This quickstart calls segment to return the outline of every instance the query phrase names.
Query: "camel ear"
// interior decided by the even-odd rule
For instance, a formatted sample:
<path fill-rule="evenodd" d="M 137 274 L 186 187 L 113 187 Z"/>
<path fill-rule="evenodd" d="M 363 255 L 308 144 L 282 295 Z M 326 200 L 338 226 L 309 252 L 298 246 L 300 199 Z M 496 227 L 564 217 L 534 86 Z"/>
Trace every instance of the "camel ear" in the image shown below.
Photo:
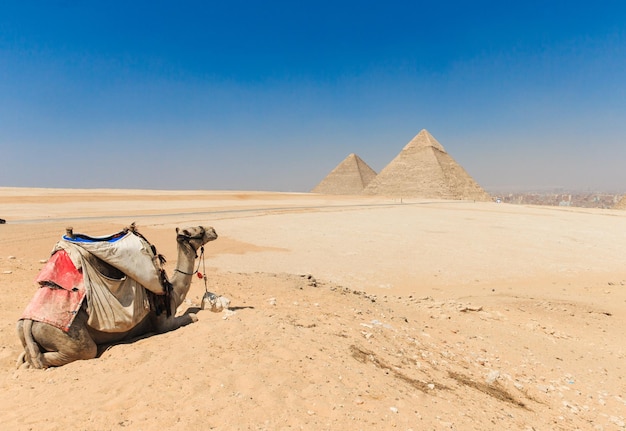
<path fill-rule="evenodd" d="M 177 235 L 179 232 L 179 228 L 178 227 L 175 228 L 176 230 Z"/>

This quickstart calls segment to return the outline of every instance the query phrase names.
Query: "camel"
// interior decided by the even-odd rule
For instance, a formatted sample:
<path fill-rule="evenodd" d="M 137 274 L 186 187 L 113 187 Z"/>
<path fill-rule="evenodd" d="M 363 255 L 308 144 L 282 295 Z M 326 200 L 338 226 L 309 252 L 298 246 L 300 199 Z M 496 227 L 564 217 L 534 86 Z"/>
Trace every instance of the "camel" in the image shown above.
<path fill-rule="evenodd" d="M 169 298 L 171 314 L 152 311 L 134 327 L 125 332 L 110 333 L 98 331 L 86 324 L 89 317 L 86 308 L 82 306 L 67 332 L 49 324 L 28 319 L 19 320 L 17 326 L 18 335 L 24 348 L 17 361 L 17 367 L 45 368 L 62 366 L 77 360 L 94 359 L 98 354 L 98 349 L 120 342 L 130 340 L 153 333 L 164 333 L 198 321 L 197 316 L 192 312 L 175 317 L 175 311 L 183 302 L 190 288 L 198 249 L 208 242 L 218 238 L 214 228 L 199 226 L 180 230 L 176 228 L 178 247 L 178 256 L 176 268 L 170 279 L 172 290 Z"/>

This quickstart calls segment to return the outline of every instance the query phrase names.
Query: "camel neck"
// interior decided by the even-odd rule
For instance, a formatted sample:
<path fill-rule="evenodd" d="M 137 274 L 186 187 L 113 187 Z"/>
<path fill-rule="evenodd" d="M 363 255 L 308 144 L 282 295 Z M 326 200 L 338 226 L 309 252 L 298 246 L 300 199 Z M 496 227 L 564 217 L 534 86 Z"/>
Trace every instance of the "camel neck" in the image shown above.
<path fill-rule="evenodd" d="M 194 266 L 196 255 L 196 251 L 187 243 L 180 243 L 178 247 L 178 256 L 175 270 L 171 277 L 171 281 L 173 292 L 172 299 L 174 302 L 174 309 L 181 305 L 185 298 L 191 284 L 192 276 L 195 270 Z"/>

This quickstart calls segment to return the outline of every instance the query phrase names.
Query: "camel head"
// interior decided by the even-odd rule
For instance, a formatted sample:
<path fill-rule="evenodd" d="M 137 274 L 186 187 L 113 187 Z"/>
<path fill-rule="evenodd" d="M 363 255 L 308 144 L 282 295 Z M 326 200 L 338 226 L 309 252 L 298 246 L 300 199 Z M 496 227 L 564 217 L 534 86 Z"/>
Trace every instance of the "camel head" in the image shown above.
<path fill-rule="evenodd" d="M 189 244 L 194 251 L 198 249 L 208 242 L 215 240 L 218 236 L 213 227 L 208 227 L 198 226 L 196 227 L 190 227 L 182 229 L 176 228 L 177 240 L 180 244 L 184 243 Z"/>

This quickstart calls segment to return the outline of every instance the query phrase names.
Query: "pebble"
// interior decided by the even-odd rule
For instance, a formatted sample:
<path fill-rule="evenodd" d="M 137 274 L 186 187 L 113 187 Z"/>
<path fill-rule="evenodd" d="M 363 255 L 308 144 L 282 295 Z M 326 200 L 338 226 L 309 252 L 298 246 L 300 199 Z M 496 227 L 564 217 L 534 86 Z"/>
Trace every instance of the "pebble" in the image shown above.
<path fill-rule="evenodd" d="M 486 383 L 491 385 L 492 384 L 499 378 L 500 374 L 501 373 L 497 370 L 493 370 L 487 374 Z"/>
<path fill-rule="evenodd" d="M 8 270 L 7 271 L 3 271 L 3 274 L 12 274 L 12 271 Z"/>
<path fill-rule="evenodd" d="M 549 386 L 543 385 L 537 385 L 537 390 L 541 392 L 547 393 L 549 392 L 551 388 Z"/>
<path fill-rule="evenodd" d="M 16 257 L 11 255 L 12 256 L 8 256 L 9 261 L 10 260 L 12 260 L 16 259 Z"/>
<path fill-rule="evenodd" d="M 270 298 L 268 301 L 270 305 L 274 305 L 274 307 L 277 303 L 276 298 Z"/>
<path fill-rule="evenodd" d="M 398 408 L 394 407 L 390 407 L 390 411 L 394 413 L 398 413 Z"/>
<path fill-rule="evenodd" d="M 235 314 L 236 314 L 236 312 L 232 310 L 226 309 L 224 309 L 222 313 L 223 313 L 222 319 L 224 320 L 228 320 L 227 319 Z"/>

